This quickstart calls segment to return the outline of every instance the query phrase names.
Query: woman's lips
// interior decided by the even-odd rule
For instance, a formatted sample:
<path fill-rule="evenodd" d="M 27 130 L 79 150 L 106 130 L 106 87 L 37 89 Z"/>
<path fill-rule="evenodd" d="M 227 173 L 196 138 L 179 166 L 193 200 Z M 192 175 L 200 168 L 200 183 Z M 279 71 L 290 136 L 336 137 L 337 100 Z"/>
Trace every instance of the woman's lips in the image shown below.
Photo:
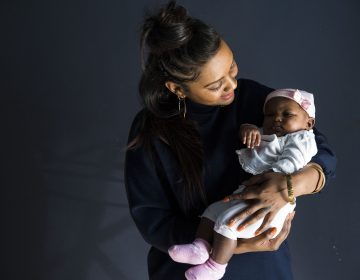
<path fill-rule="evenodd" d="M 226 100 L 228 100 L 233 97 L 234 93 L 234 91 L 231 92 L 221 96 L 221 99 Z"/>

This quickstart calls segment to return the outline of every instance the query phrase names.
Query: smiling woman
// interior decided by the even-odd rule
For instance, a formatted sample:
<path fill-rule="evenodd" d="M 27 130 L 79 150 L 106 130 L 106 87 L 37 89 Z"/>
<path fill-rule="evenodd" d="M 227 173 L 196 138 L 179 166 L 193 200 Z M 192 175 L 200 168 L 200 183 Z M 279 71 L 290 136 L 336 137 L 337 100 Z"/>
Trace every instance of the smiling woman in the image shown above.
<path fill-rule="evenodd" d="M 177 94 L 181 98 L 187 97 L 194 102 L 206 105 L 222 105 L 224 106 L 230 104 L 234 98 L 234 91 L 237 86 L 237 82 L 236 77 L 238 73 L 238 69 L 231 50 L 225 41 L 221 40 L 219 48 L 216 54 L 208 62 L 204 64 L 196 81 L 192 81 L 187 84 L 186 90 L 180 87 L 177 83 L 169 81 L 165 82 L 166 87 L 172 92 Z"/>
<path fill-rule="evenodd" d="M 125 164 L 125 182 L 131 215 L 143 237 L 151 246 L 148 258 L 149 279 L 184 279 L 184 273 L 188 279 L 194 279 L 194 274 L 189 272 L 189 264 L 173 262 L 167 251 L 172 245 L 193 242 L 200 221 L 199 217 L 210 203 L 221 200 L 232 192 L 249 176 L 240 170 L 235 151 L 241 147 L 237 132 L 243 123 L 250 123 L 260 126 L 264 118 L 262 109 L 266 96 L 273 90 L 252 80 L 236 79 L 238 68 L 231 49 L 214 29 L 198 19 L 188 16 L 185 8 L 171 0 L 165 7 L 145 19 L 142 32 L 141 43 L 144 62 L 139 88 L 143 108 L 134 119 L 130 132 Z M 285 240 L 289 233 L 293 216 L 289 215 L 282 230 L 273 239 L 274 229 L 270 228 L 257 236 L 247 239 L 238 239 L 231 252 L 235 254 L 229 262 L 223 279 L 264 279 L 271 280 L 292 279 L 289 250 Z M 269 172 L 250 181 L 256 191 L 251 194 L 253 203 L 241 213 L 242 218 L 255 222 L 267 215 L 273 217 L 288 200 L 284 195 L 287 185 L 286 178 L 280 173 Z M 319 152 L 310 160 L 320 165 L 319 169 L 306 167 L 292 175 L 295 196 L 310 194 L 317 188 L 321 170 L 328 178 L 334 174 L 335 158 L 323 135 L 315 130 L 315 138 Z M 201 279 L 220 279 L 224 273 L 224 263 L 215 260 L 211 257 L 203 259 L 205 268 L 211 275 Z M 209 251 L 208 243 L 195 243 L 195 249 L 201 246 Z M 148 48 L 148 56 L 143 55 Z"/>

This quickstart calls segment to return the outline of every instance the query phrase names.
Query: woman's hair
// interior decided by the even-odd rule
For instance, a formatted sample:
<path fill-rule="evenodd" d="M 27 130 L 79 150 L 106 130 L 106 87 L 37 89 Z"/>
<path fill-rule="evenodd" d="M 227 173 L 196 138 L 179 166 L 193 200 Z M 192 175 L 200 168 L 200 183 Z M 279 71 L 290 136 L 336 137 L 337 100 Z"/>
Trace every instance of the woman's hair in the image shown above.
<path fill-rule="evenodd" d="M 203 182 L 203 150 L 198 131 L 194 123 L 183 117 L 183 112 L 179 112 L 177 96 L 169 91 L 165 84 L 168 81 L 174 82 L 186 92 L 188 89 L 186 83 L 197 79 L 204 64 L 215 55 L 219 48 L 221 39 L 218 33 L 211 27 L 199 20 L 189 16 L 185 8 L 176 4 L 176 1 L 171 1 L 156 14 L 147 17 L 142 27 L 141 42 L 140 40 L 142 68 L 143 72 L 139 85 L 139 90 L 144 110 L 142 125 L 139 135 L 130 143 L 129 148 L 135 148 L 141 145 L 151 147 L 154 136 L 166 143 L 172 151 L 177 159 L 180 167 L 184 188 L 182 200 L 182 207 L 185 212 L 196 209 L 201 209 L 201 205 L 207 205 Z"/>

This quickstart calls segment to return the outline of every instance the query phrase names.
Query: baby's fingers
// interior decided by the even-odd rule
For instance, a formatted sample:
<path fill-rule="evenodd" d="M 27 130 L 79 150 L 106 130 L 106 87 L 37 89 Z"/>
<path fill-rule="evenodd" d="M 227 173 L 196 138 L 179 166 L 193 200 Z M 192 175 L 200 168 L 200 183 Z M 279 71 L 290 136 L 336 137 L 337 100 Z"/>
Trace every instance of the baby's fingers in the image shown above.
<path fill-rule="evenodd" d="M 255 145 L 258 146 L 259 146 L 261 141 L 261 137 L 260 133 L 257 133 L 256 138 Z"/>
<path fill-rule="evenodd" d="M 247 147 L 251 141 L 251 131 L 247 131 L 243 133 L 243 145 L 244 143 Z"/>
<path fill-rule="evenodd" d="M 252 131 L 248 133 L 246 139 L 246 144 L 247 148 L 254 148 L 256 141 L 256 137 L 257 133 L 256 131 Z"/>

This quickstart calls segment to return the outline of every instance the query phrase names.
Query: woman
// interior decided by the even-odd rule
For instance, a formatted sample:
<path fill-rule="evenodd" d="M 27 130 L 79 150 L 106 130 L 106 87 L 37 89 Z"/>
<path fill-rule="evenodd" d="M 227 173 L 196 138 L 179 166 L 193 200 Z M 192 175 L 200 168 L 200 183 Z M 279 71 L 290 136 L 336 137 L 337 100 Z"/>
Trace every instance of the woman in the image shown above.
<path fill-rule="evenodd" d="M 131 128 L 125 166 L 125 182 L 131 214 L 144 239 L 152 246 L 148 256 L 149 279 L 184 279 L 184 273 L 190 266 L 173 262 L 166 252 L 171 245 L 191 242 L 194 238 L 200 215 L 208 204 L 219 200 L 232 193 L 248 176 L 241 170 L 235 151 L 241 147 L 237 132 L 241 124 L 252 123 L 259 126 L 263 119 L 262 108 L 266 95 L 273 90 L 254 81 L 242 79 L 236 80 L 238 69 L 230 48 L 214 29 L 197 19 L 188 16 L 185 8 L 176 5 L 172 0 L 167 6 L 145 20 L 141 40 L 142 55 L 147 45 L 149 53 L 143 68 L 139 89 L 144 107 L 135 118 Z M 290 228 L 290 223 L 293 216 L 289 216 L 280 234 L 272 240 L 273 228 L 251 239 L 239 239 L 235 254 L 229 263 L 224 279 L 292 279 L 289 251 L 285 240 Z M 243 227 L 265 216 L 265 223 L 269 222 L 276 213 L 287 201 L 287 184 L 284 175 L 270 172 L 264 175 L 254 176 L 247 181 L 246 198 L 254 202 L 234 219 L 249 216 Z M 292 175 L 295 196 L 309 194 L 320 188 L 322 171 L 327 178 L 333 176 L 336 161 L 322 134 L 314 129 L 319 152 L 311 161 L 321 166 L 322 170 L 311 165 Z"/>

